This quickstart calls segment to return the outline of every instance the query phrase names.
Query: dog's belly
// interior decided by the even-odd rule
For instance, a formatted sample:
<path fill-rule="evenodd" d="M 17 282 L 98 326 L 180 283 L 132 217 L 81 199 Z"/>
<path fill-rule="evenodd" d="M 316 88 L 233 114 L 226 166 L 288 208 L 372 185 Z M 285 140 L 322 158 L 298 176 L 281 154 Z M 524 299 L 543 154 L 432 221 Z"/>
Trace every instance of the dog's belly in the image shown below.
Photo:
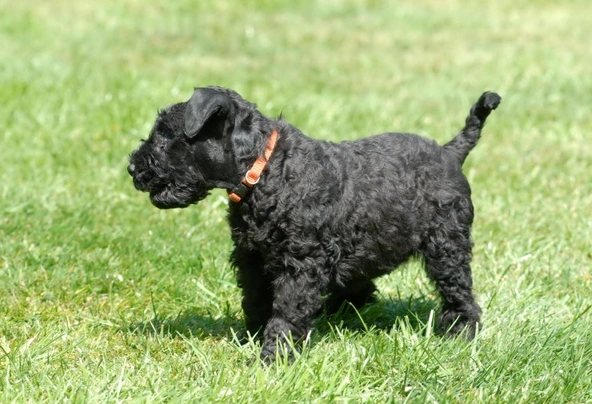
<path fill-rule="evenodd" d="M 351 259 L 345 258 L 336 266 L 335 277 L 336 284 L 344 285 L 355 279 L 369 279 L 378 277 L 387 274 L 391 272 L 400 265 L 407 261 L 411 254 L 398 260 L 392 259 L 388 261 Z"/>
<path fill-rule="evenodd" d="M 397 215 L 381 216 L 375 221 L 364 215 L 361 220 L 340 221 L 341 226 L 329 227 L 326 233 L 321 236 L 325 241 L 321 243 L 325 248 L 328 256 L 339 257 L 330 265 L 331 277 L 338 286 L 346 286 L 350 281 L 374 278 L 392 272 L 395 268 L 402 264 L 419 251 L 421 243 L 420 229 L 409 224 L 404 216 Z M 349 219 L 353 219 L 356 215 L 352 211 Z"/>

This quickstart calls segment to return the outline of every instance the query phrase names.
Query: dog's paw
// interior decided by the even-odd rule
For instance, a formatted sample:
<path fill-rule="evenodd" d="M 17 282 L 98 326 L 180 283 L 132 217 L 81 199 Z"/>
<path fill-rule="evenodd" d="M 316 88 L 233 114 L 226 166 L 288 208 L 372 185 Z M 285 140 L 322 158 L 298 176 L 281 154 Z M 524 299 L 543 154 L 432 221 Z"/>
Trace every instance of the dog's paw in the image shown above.
<path fill-rule="evenodd" d="M 482 326 L 479 320 L 478 312 L 457 313 L 448 311 L 450 312 L 443 312 L 438 321 L 440 332 L 448 337 L 459 337 L 463 338 L 467 341 L 472 341 L 475 337 L 478 331 L 482 329 Z"/>
<path fill-rule="evenodd" d="M 261 364 L 268 366 L 278 362 L 291 364 L 295 361 L 297 356 L 301 354 L 302 346 L 292 344 L 287 341 L 276 341 L 272 343 L 264 343 L 260 355 Z"/>
<path fill-rule="evenodd" d="M 260 358 L 261 364 L 265 366 L 269 366 L 273 364 L 276 360 L 276 352 L 268 351 L 264 349 L 261 351 Z"/>

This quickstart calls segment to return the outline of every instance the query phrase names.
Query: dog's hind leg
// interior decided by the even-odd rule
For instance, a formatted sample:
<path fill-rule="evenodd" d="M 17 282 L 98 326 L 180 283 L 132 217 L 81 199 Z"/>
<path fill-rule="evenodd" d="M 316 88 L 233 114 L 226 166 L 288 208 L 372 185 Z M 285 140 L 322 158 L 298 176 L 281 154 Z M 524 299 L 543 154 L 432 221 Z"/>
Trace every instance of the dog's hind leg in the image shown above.
<path fill-rule="evenodd" d="M 479 323 L 481 310 L 474 298 L 472 290 L 472 278 L 470 265 L 472 244 L 469 225 L 462 226 L 457 223 L 440 223 L 439 227 L 432 230 L 426 242 L 423 250 L 426 270 L 431 280 L 435 282 L 442 300 L 442 312 L 439 318 L 439 328 L 448 335 L 455 335 L 464 332 L 466 338 L 471 341 L 474 337 Z"/>

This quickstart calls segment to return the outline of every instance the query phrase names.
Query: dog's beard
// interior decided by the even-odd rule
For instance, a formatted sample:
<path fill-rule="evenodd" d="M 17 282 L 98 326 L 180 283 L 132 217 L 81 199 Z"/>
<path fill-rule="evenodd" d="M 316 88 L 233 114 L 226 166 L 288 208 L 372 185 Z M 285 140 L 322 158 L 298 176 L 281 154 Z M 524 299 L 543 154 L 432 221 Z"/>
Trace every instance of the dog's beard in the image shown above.
<path fill-rule="evenodd" d="M 153 190 L 149 192 L 151 203 L 159 209 L 164 209 L 183 208 L 196 203 L 202 200 L 209 195 L 209 188 L 202 184 L 198 183 L 191 184 L 191 186 L 184 186 L 171 183 L 164 187 Z"/>
<path fill-rule="evenodd" d="M 211 189 L 206 183 L 200 171 L 193 167 L 186 167 L 182 172 L 182 176 L 178 171 L 176 176 L 163 178 L 154 185 L 159 185 L 149 190 L 150 199 L 153 205 L 161 209 L 183 208 L 200 201 L 206 197 Z"/>
<path fill-rule="evenodd" d="M 183 208 L 200 201 L 206 197 L 212 188 L 206 182 L 198 169 L 194 167 L 185 167 L 175 170 L 172 166 L 165 169 L 158 164 L 146 165 L 147 159 L 135 159 L 133 163 L 136 167 L 132 175 L 135 188 L 143 192 L 148 192 L 153 205 L 161 209 Z M 153 163 L 157 160 L 153 159 Z"/>

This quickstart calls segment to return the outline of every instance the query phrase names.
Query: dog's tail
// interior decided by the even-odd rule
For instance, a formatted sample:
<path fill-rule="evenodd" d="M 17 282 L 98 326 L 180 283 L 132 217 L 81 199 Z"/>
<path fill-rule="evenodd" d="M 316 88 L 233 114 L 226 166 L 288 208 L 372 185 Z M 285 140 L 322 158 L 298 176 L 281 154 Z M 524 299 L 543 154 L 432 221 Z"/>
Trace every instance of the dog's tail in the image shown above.
<path fill-rule="evenodd" d="M 501 97 L 495 92 L 485 92 L 472 107 L 469 115 L 466 119 L 465 127 L 450 141 L 443 146 L 447 150 L 456 156 L 460 164 L 462 165 L 469 153 L 476 145 L 481 135 L 481 131 L 489 114 L 498 107 L 501 101 Z"/>

